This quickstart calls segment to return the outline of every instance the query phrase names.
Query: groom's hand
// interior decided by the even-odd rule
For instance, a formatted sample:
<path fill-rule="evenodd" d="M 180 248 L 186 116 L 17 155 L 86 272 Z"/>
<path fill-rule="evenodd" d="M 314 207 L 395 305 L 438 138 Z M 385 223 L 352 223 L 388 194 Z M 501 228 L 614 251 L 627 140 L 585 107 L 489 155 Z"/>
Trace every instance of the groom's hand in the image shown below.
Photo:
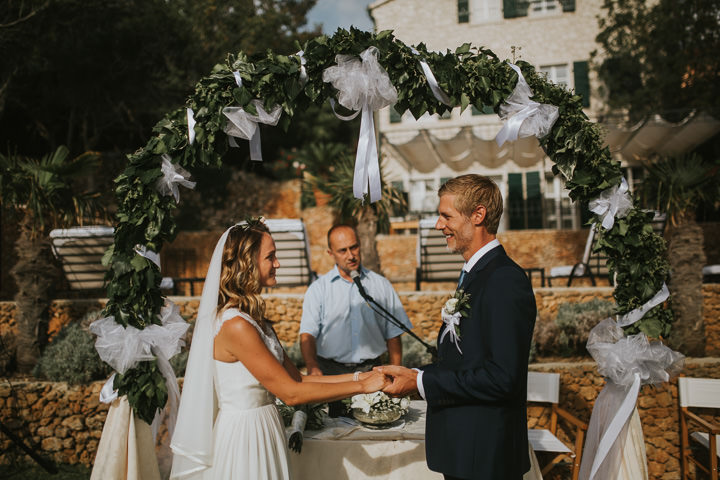
<path fill-rule="evenodd" d="M 374 370 L 378 370 L 388 376 L 392 377 L 392 383 L 383 388 L 383 392 L 384 392 L 392 396 L 404 396 L 412 393 L 417 392 L 417 379 L 418 371 L 399 366 L 393 365 L 387 365 L 385 366 L 375 367 Z"/>

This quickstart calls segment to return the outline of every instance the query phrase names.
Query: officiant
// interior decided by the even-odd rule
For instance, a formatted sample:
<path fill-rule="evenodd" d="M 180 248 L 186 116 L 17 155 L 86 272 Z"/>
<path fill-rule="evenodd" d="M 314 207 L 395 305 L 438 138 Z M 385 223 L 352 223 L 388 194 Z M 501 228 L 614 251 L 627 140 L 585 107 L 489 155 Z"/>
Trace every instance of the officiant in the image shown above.
<path fill-rule="evenodd" d="M 402 358 L 401 329 L 376 312 L 367 304 L 350 274 L 357 272 L 359 280 L 367 293 L 408 328 L 412 326 L 396 292 L 385 277 L 362 266 L 359 241 L 355 228 L 349 225 L 334 225 L 327 233 L 328 253 L 336 263 L 333 269 L 313 282 L 309 287 L 304 298 L 300 329 L 301 348 L 308 375 L 337 374 L 367 371 L 382 363 L 382 354 L 388 353 L 388 363 L 401 366 Z M 330 416 L 338 416 L 345 410 L 340 402 L 334 402 L 330 407 Z"/>

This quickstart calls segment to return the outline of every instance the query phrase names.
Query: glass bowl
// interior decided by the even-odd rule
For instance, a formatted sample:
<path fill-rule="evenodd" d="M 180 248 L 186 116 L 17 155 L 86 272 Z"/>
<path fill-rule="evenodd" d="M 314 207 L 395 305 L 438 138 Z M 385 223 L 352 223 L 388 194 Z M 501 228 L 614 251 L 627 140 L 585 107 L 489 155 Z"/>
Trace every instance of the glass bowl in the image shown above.
<path fill-rule="evenodd" d="M 402 415 L 402 411 L 393 410 L 381 412 L 372 411 L 365 413 L 361 408 L 353 408 L 352 411 L 353 417 L 361 423 L 372 425 L 382 425 L 389 424 L 398 420 Z"/>

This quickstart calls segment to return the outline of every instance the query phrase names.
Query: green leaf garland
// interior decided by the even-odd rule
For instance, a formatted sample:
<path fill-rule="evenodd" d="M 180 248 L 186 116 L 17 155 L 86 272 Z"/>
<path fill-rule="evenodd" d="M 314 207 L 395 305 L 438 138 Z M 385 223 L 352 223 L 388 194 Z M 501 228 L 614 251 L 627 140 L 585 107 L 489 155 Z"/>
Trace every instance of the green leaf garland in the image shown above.
<path fill-rule="evenodd" d="M 137 255 L 135 245 L 143 245 L 156 252 L 175 237 L 176 225 L 171 212 L 176 205 L 173 196 L 160 196 L 154 185 L 160 176 L 161 155 L 168 154 L 175 163 L 189 170 L 201 166 L 220 166 L 229 147 L 222 110 L 228 106 L 240 106 L 252 113 L 252 99 L 260 99 L 268 109 L 277 104 L 282 106 L 283 113 L 277 128 L 287 128 L 295 112 L 326 101 L 335 95 L 334 87 L 322 81 L 322 71 L 336 63 L 336 54 L 357 55 L 372 45 L 379 49 L 378 59 L 398 91 L 397 112 L 410 111 L 416 119 L 426 113 L 441 114 L 451 109 L 436 100 L 419 65 L 419 56 L 426 61 L 452 102 L 465 108 L 472 105 L 479 109 L 489 105 L 497 112 L 501 103 L 510 95 L 517 81 L 517 74 L 491 51 L 465 44 L 450 52 L 429 52 L 424 44 L 415 45 L 418 55 L 387 31 L 374 34 L 352 28 L 348 30 L 339 29 L 333 36 L 319 36 L 302 45 L 307 81 L 302 84 L 300 56 L 277 55 L 271 52 L 251 58 L 242 53 L 228 55 L 225 63 L 216 66 L 208 76 L 199 81 L 186 106 L 194 111 L 196 141 L 191 146 L 188 139 L 186 107 L 171 112 L 154 126 L 153 136 L 144 147 L 129 156 L 127 168 L 115 181 L 118 206 L 114 245 L 104 259 L 109 264 L 106 315 L 112 315 L 119 324 L 138 328 L 161 323 L 158 316 L 163 300 L 159 287 L 161 276 L 157 266 Z M 563 175 L 572 200 L 584 204 L 620 181 L 623 171 L 603 143 L 602 131 L 584 115 L 579 96 L 549 82 L 528 63 L 518 62 L 537 102 L 555 104 L 559 109 L 559 117 L 550 134 L 540 140 L 541 146 L 554 163 L 553 174 Z M 668 274 L 664 241 L 650 230 L 648 215 L 635 208 L 608 231 L 600 230 L 595 247 L 608 255 L 610 271 L 616 274 L 615 299 L 619 313 L 626 313 L 642 305 L 660 289 Z M 142 419 L 151 422 L 156 410 L 164 407 L 167 397 L 164 379 L 152 362 L 141 362 L 139 366 L 118 377 L 116 384 Z M 639 321 L 625 329 L 628 334 L 642 331 L 652 337 L 668 336 L 672 320 L 671 310 L 658 305 Z M 234 76 L 237 70 L 243 84 L 239 87 Z"/>

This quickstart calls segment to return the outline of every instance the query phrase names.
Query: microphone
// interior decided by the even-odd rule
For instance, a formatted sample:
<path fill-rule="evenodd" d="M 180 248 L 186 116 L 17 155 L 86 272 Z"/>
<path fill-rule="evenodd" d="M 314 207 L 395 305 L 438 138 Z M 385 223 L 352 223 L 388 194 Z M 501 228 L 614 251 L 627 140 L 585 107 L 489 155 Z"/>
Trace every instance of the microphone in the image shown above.
<path fill-rule="evenodd" d="M 366 301 L 373 310 L 414 338 L 423 345 L 431 356 L 434 363 L 437 358 L 437 348 L 428 344 L 421 339 L 405 325 L 397 319 L 389 312 L 372 298 L 365 290 L 360 281 L 360 273 L 356 270 L 350 270 L 350 276 L 358 289 L 360 294 Z M 374 308 L 374 304 L 378 309 Z"/>
<path fill-rule="evenodd" d="M 373 301 L 371 297 L 367 293 L 362 285 L 359 272 L 356 270 L 350 270 L 350 276 L 357 287 L 361 296 L 368 301 Z"/>

